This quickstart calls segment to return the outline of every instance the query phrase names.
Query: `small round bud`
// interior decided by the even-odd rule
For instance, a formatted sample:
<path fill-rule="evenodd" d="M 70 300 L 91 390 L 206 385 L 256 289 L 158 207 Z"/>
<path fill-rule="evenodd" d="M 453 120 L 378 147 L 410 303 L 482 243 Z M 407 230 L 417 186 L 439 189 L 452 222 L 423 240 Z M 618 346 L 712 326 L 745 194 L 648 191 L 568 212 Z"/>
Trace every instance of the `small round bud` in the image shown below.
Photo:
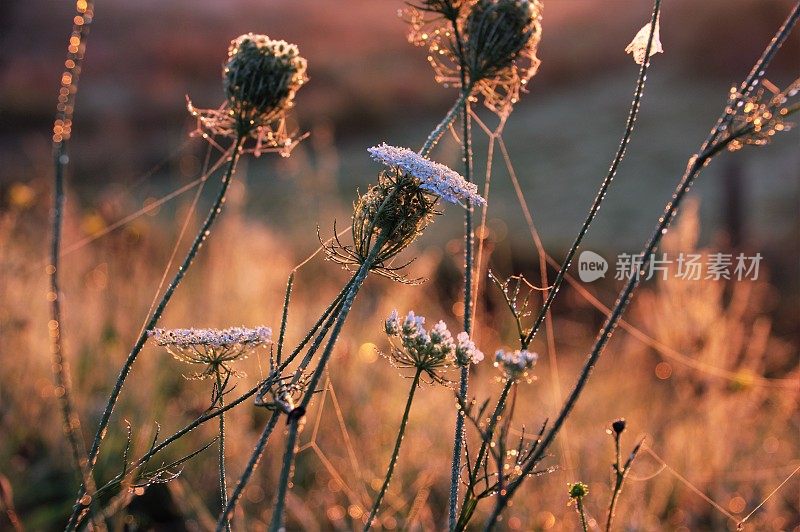
<path fill-rule="evenodd" d="M 589 491 L 588 485 L 581 482 L 576 482 L 578 483 L 568 484 L 568 491 L 570 499 L 580 499 L 588 495 Z"/>
<path fill-rule="evenodd" d="M 615 433 L 619 435 L 620 434 L 625 430 L 626 426 L 626 421 L 624 418 L 620 418 L 612 422 L 612 428 Z"/>

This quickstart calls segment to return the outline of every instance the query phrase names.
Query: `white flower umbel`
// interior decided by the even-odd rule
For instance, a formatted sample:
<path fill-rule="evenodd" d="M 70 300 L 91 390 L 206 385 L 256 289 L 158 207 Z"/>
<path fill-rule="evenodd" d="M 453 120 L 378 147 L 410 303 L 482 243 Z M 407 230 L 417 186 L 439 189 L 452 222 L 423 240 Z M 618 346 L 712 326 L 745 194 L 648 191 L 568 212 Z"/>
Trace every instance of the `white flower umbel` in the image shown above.
<path fill-rule="evenodd" d="M 235 374 L 229 365 L 234 361 L 246 358 L 252 351 L 261 346 L 266 346 L 272 343 L 272 330 L 264 326 L 255 328 L 237 327 L 222 329 L 154 329 L 148 332 L 158 345 L 164 347 L 175 359 L 185 363 L 205 365 L 204 371 L 192 375 L 186 378 L 202 379 L 214 376 L 218 373 L 225 375 Z"/>
<path fill-rule="evenodd" d="M 495 367 L 502 367 L 508 378 L 515 379 L 526 375 L 527 371 L 533 368 L 538 359 L 538 354 L 527 350 L 506 351 L 502 349 L 498 349 L 495 355 Z"/>
<path fill-rule="evenodd" d="M 651 24 L 649 23 L 641 28 L 629 45 L 625 48 L 625 52 L 632 54 L 636 64 L 643 65 L 647 51 L 647 45 L 651 29 Z M 656 19 L 651 48 L 649 56 L 651 57 L 657 53 L 663 53 L 663 48 L 660 41 L 659 20 Z"/>
<path fill-rule="evenodd" d="M 420 188 L 433 193 L 450 203 L 463 205 L 463 201 L 469 201 L 476 205 L 483 205 L 487 202 L 478 194 L 476 185 L 465 180 L 461 175 L 444 165 L 430 160 L 407 148 L 391 146 L 384 143 L 380 145 L 367 149 L 373 158 L 389 166 L 396 167 L 420 181 Z"/>
<path fill-rule="evenodd" d="M 391 357 L 396 366 L 403 368 L 414 368 L 423 370 L 435 381 L 444 382 L 437 372 L 456 365 L 465 366 L 471 363 L 476 364 L 485 358 L 483 354 L 470 339 L 468 333 L 462 332 L 454 339 L 445 322 L 439 321 L 428 331 L 425 327 L 425 317 L 417 315 L 411 310 L 402 321 L 398 318 L 398 314 L 395 309 L 385 321 L 384 328 L 389 338 L 399 338 L 401 346 L 394 348 Z"/>
<path fill-rule="evenodd" d="M 476 364 L 480 362 L 484 359 L 484 354 L 479 350 L 466 332 L 462 332 L 457 335 L 456 357 L 459 364 L 463 366 L 471 363 Z"/>

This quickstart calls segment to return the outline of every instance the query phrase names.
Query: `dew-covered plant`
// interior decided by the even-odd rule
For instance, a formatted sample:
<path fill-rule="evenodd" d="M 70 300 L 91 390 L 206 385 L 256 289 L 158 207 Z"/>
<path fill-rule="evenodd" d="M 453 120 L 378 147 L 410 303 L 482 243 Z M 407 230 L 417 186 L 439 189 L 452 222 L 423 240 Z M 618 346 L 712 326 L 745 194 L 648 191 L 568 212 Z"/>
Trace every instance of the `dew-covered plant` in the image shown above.
<path fill-rule="evenodd" d="M 573 389 L 554 418 L 535 422 L 541 429 L 533 436 L 513 426 L 517 394 L 534 385 L 538 356 L 531 344 L 547 318 L 576 253 L 603 203 L 632 137 L 652 56 L 663 51 L 659 27 L 661 0 L 654 0 L 651 18 L 625 50 L 640 65 L 629 114 L 618 148 L 584 220 L 551 284 L 538 288 L 518 274 L 502 279 L 490 272 L 489 279 L 500 292 L 517 334 L 512 345 L 492 345 L 499 395 L 481 400 L 468 398 L 470 369 L 485 358 L 473 335 L 475 290 L 473 208 L 488 206 L 473 179 L 471 121 L 475 115 L 470 105 L 480 100 L 504 124 L 539 66 L 537 52 L 542 33 L 542 3 L 538 0 L 422 0 L 405 11 L 411 24 L 410 41 L 425 48 L 437 82 L 459 90 L 455 103 L 427 137 L 420 151 L 381 143 L 367 150 L 372 159 L 385 166 L 353 203 L 349 237 L 338 232 L 334 221 L 332 238 L 319 238 L 327 259 L 352 274 L 298 342 L 286 339 L 296 268 L 288 275 L 278 338 L 274 340 L 270 327 L 214 329 L 166 329 L 157 327 L 168 304 L 207 239 L 224 203 L 240 157 L 275 151 L 286 158 L 304 136 L 289 128 L 287 117 L 299 90 L 307 81 L 307 64 L 296 45 L 249 32 L 231 41 L 222 75 L 225 100 L 219 108 L 201 109 L 188 102 L 199 135 L 220 152 L 221 182 L 210 208 L 177 271 L 148 316 L 111 389 L 90 448 L 84 448 L 61 342 L 58 272 L 64 171 L 75 91 L 68 87 L 55 129 L 55 182 L 53 236 L 49 266 L 51 314 L 49 325 L 56 388 L 80 485 L 67 530 L 88 526 L 103 530 L 105 515 L 151 485 L 171 481 L 215 440 L 172 461 L 149 466 L 157 455 L 201 425 L 217 419 L 219 505 L 216 530 L 236 528 L 235 512 L 277 426 L 284 421 L 286 432 L 272 506 L 270 531 L 286 530 L 287 495 L 291 487 L 299 437 L 310 403 L 317 394 L 358 293 L 371 273 L 405 284 L 421 282 L 408 276 L 414 244 L 447 203 L 464 210 L 463 324 L 455 337 L 443 320 L 428 326 L 424 318 L 411 311 L 401 318 L 395 310 L 382 324 L 391 346 L 384 357 L 411 382 L 389 463 L 369 512 L 362 517 L 364 531 L 381 522 L 379 513 L 397 465 L 417 389 L 425 382 L 453 392 L 458 408 L 453 436 L 447 529 L 469 530 L 482 502 L 489 501 L 484 529 L 493 530 L 525 480 L 554 471 L 545 464 L 550 448 L 581 395 L 598 360 L 644 275 L 645 270 L 699 173 L 722 151 L 767 144 L 779 133 L 792 127 L 786 118 L 800 109 L 797 99 L 800 79 L 781 90 L 764 79 L 767 66 L 800 18 L 799 2 L 739 87 L 734 87 L 716 124 L 689 163 L 641 253 L 642 261 L 624 286 L 592 346 Z M 104 483 L 97 483 L 95 467 L 123 386 L 148 339 L 194 369 L 186 378 L 212 380 L 210 406 L 193 421 L 159 442 L 159 429 L 144 454 L 132 459 L 132 426 L 126 426 L 126 442 L 120 472 Z M 232 491 L 228 491 L 225 447 L 227 412 L 250 402 L 270 412 Z M 620 441 L 627 424 L 621 418 L 610 425 L 616 454 L 605 530 L 611 529 L 623 484 L 642 445 L 641 440 L 623 462 Z M 268 350 L 269 367 L 256 385 L 235 396 L 236 362 L 261 349 Z M 463 158 L 463 173 L 431 159 L 432 149 L 460 115 L 462 128 L 458 137 Z M 575 505 L 583 531 L 589 528 L 584 502 L 589 487 L 579 481 L 568 486 L 568 496 Z M 91 3 L 81 2 L 84 28 L 76 30 L 81 47 L 93 12 Z M 74 67 L 82 57 L 82 48 L 77 48 L 69 60 Z M 470 448 L 466 424 L 478 444 Z M 541 291 L 541 307 L 533 307 Z M 512 429 L 521 435 L 512 442 Z"/>

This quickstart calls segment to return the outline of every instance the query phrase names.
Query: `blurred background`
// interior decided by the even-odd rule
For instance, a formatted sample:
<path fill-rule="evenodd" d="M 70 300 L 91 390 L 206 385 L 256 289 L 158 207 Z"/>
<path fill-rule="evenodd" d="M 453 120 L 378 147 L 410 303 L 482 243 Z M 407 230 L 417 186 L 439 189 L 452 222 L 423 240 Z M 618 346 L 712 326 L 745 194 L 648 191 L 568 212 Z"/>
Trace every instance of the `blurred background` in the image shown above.
<path fill-rule="evenodd" d="M 105 234 L 116 222 L 199 178 L 208 147 L 187 135 L 195 126 L 185 109 L 187 95 L 201 108 L 222 103 L 221 68 L 230 39 L 250 31 L 295 42 L 308 60 L 310 81 L 298 94 L 294 121 L 311 135 L 285 160 L 271 154 L 243 161 L 219 226 L 164 317 L 166 327 L 278 324 L 285 275 L 319 245 L 316 234 L 347 226 L 352 201 L 377 175 L 365 149 L 380 142 L 417 148 L 453 102 L 456 91 L 435 84 L 423 50 L 407 44 L 401 1 L 211 0 L 98 1 L 86 54 L 73 126 L 64 258 L 65 338 L 85 433 L 95 425 L 112 380 L 146 314 L 186 215 L 196 228 L 207 202 L 189 214 L 190 191 Z M 800 293 L 800 167 L 799 132 L 781 134 L 772 145 L 722 155 L 703 173 L 668 251 L 763 254 L 758 282 L 648 282 L 643 288 L 550 458 L 559 471 L 530 481 L 505 521 L 512 530 L 571 530 L 577 526 L 573 509 L 566 507 L 566 482 L 581 480 L 591 485 L 590 513 L 602 520 L 613 448 L 604 428 L 617 416 L 629 418 L 628 446 L 641 434 L 669 467 L 644 452 L 623 497 L 620 518 L 634 530 L 719 530 L 734 523 L 671 473 L 673 469 L 740 520 L 799 464 L 797 399 Z M 68 512 L 75 483 L 62 439 L 47 357 L 45 275 L 52 168 L 50 139 L 56 98 L 74 7 L 72 1 L 7 1 L 0 23 L 0 479 L 0 508 L 12 509 L 31 530 L 57 529 Z M 506 125 L 503 138 L 537 231 L 549 255 L 560 261 L 585 215 L 622 135 L 639 67 L 622 50 L 650 16 L 651 3 L 640 0 L 545 0 L 540 70 Z M 455 329 L 460 321 L 461 215 L 448 208 L 415 247 L 411 275 L 430 279 L 422 286 L 406 288 L 378 278 L 362 293 L 319 400 L 305 431 L 290 504 L 290 529 L 349 530 L 359 523 L 389 454 L 408 384 L 373 349 L 386 347 L 377 318 L 396 308 L 444 319 Z M 793 4 L 788 0 L 665 0 L 661 20 L 662 53 L 653 59 L 637 128 L 626 159 L 583 246 L 612 260 L 618 253 L 638 253 L 687 163 L 722 109 L 729 88 L 744 77 Z M 381 527 L 436 530 L 445 514 L 452 427 L 441 416 L 454 411 L 449 391 L 427 387 L 419 397 Z M 554 307 L 553 342 L 539 341 L 538 379 L 522 392 L 515 422 L 533 430 L 556 411 L 620 285 L 610 276 L 596 283 L 567 285 Z M 209 397 L 204 383 L 182 380 L 183 367 L 155 348 L 146 349 L 119 406 L 99 472 L 104 478 L 115 475 L 124 443 L 123 417 L 132 423 L 140 451 L 159 421 L 169 433 L 194 417 Z M 520 273 L 543 285 L 536 246 L 503 159 L 495 146 L 488 213 L 478 233 L 483 245 L 482 275 L 490 266 L 500 277 Z M 212 451 L 188 465 L 179 480 L 136 497 L 120 519 L 133 529 L 204 529 L 215 510 L 215 484 L 203 480 L 214 467 Z M 316 259 L 300 270 L 289 336 L 299 339 L 346 277 L 336 266 Z M 478 339 L 487 353 L 514 340 L 509 317 L 483 275 L 478 308 Z M 800 481 L 795 477 L 747 522 L 757 530 L 791 530 L 800 525 Z M 248 494 L 240 524 L 256 531 L 268 520 L 278 463 L 268 454 Z M 266 416 L 248 404 L 233 416 L 229 449 L 235 479 Z M 782 87 L 800 74 L 800 34 L 794 33 L 770 68 L 768 79 Z M 496 372 L 487 364 L 472 378 L 478 398 L 497 393 Z M 484 187 L 489 141 L 475 126 L 478 185 Z M 433 156 L 457 169 L 459 144 L 447 136 Z M 200 430 L 172 454 L 198 447 L 214 433 Z M 259 377 L 259 357 L 248 361 L 242 389 Z M 492 128 L 498 119 L 478 107 L 480 118 Z"/>

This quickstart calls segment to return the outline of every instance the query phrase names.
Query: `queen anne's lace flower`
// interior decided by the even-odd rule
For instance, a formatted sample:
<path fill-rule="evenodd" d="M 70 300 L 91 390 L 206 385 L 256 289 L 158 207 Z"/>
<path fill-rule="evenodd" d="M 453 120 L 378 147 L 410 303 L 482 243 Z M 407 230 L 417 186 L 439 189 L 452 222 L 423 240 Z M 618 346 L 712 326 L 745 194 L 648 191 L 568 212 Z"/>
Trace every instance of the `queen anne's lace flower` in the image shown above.
<path fill-rule="evenodd" d="M 645 60 L 645 56 L 647 52 L 647 45 L 651 29 L 651 24 L 649 23 L 642 27 L 631 42 L 625 49 L 625 52 L 631 54 L 637 64 L 642 65 Z M 652 42 L 649 57 L 651 57 L 657 53 L 663 53 L 663 48 L 660 41 L 659 20 L 656 19 Z"/>
<path fill-rule="evenodd" d="M 479 363 L 483 358 L 483 354 L 478 350 L 465 332 L 459 333 L 455 341 L 445 322 L 439 320 L 429 331 L 425 327 L 425 317 L 417 315 L 411 310 L 401 322 L 395 309 L 385 321 L 385 330 L 390 338 L 399 338 L 400 346 L 393 349 L 390 358 L 395 365 L 401 368 L 414 368 L 423 370 L 436 382 L 445 382 L 438 372 L 454 365 L 465 366 L 471 363 Z"/>
<path fill-rule="evenodd" d="M 479 350 L 466 332 L 462 332 L 457 335 L 456 357 L 460 365 L 465 365 L 470 362 L 474 364 L 481 362 L 484 358 L 484 354 Z"/>
<path fill-rule="evenodd" d="M 478 194 L 476 185 L 465 180 L 461 175 L 444 165 L 430 160 L 407 148 L 391 146 L 383 142 L 381 145 L 369 148 L 368 151 L 373 158 L 389 166 L 396 167 L 419 180 L 421 188 L 437 195 L 446 201 L 455 204 L 460 204 L 464 201 L 469 201 L 477 205 L 485 205 L 485 200 Z"/>
<path fill-rule="evenodd" d="M 148 332 L 158 345 L 164 347 L 177 360 L 191 364 L 201 364 L 207 366 L 202 372 L 193 374 L 187 378 L 203 379 L 219 374 L 226 376 L 236 373 L 229 367 L 232 362 L 246 358 L 255 348 L 272 343 L 272 330 L 264 326 L 254 328 L 234 327 L 221 330 L 217 329 L 155 329 Z"/>
<path fill-rule="evenodd" d="M 509 378 L 517 378 L 523 375 L 535 365 L 538 359 L 538 354 L 527 350 L 506 351 L 502 349 L 498 349 L 495 355 L 495 366 L 502 367 Z"/>

